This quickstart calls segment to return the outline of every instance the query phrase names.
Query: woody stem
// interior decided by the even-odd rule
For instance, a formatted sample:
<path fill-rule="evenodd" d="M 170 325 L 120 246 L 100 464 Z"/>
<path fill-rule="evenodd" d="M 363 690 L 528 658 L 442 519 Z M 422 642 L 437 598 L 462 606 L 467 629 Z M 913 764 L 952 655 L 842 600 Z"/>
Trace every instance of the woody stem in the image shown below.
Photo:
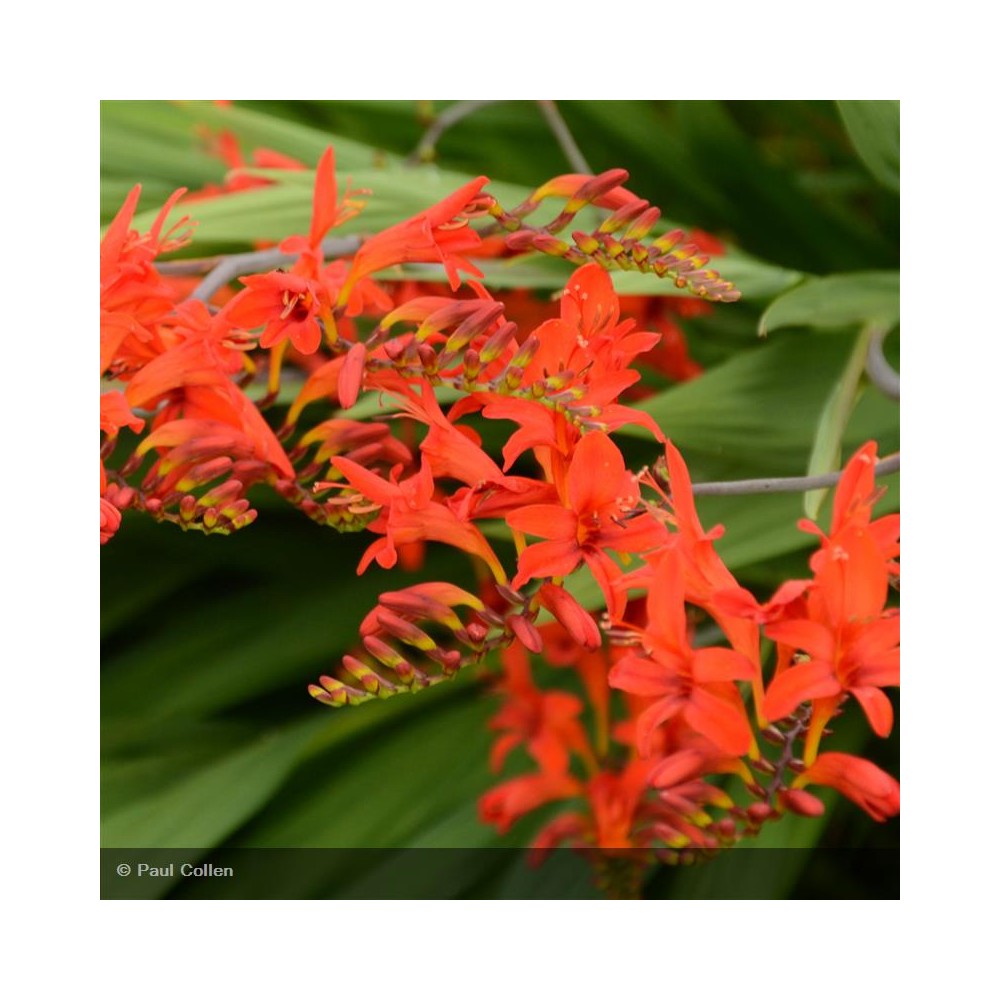
<path fill-rule="evenodd" d="M 299 258 L 299 254 L 285 253 L 275 247 L 270 249 L 192 260 L 170 261 L 156 264 L 158 272 L 168 275 L 187 275 L 208 272 L 203 280 L 191 294 L 191 298 L 207 302 L 220 289 L 238 276 L 270 270 L 293 263 Z M 322 242 L 321 248 L 325 258 L 336 258 L 351 255 L 361 246 L 361 240 L 358 236 L 330 238 Z"/>
<path fill-rule="evenodd" d="M 833 486 L 839 482 L 843 472 L 838 471 L 814 476 L 769 478 L 692 484 L 693 495 L 710 496 L 742 495 L 770 493 L 804 492 L 815 489 Z M 880 461 L 875 468 L 875 476 L 884 476 L 899 472 L 900 468 L 900 454 L 897 452 Z"/>
<path fill-rule="evenodd" d="M 584 174 L 594 174 L 592 169 L 581 151 L 554 101 L 540 99 L 537 103 L 549 127 L 574 171 Z"/>
<path fill-rule="evenodd" d="M 784 735 L 784 744 L 778 759 L 774 762 L 775 770 L 774 776 L 766 789 L 767 802 L 773 805 L 774 796 L 783 783 L 783 773 L 788 764 L 794 759 L 794 743 L 801 735 L 810 720 L 808 711 L 802 718 L 797 719 L 795 723 Z"/>
<path fill-rule="evenodd" d="M 888 331 L 883 329 L 876 332 L 869 343 L 866 361 L 866 372 L 873 385 L 888 398 L 898 402 L 900 398 L 900 375 L 891 365 L 885 357 L 883 350 L 884 341 Z"/>
<path fill-rule="evenodd" d="M 442 111 L 434 120 L 421 137 L 415 149 L 406 160 L 407 165 L 415 165 L 432 160 L 437 142 L 446 131 L 463 119 L 483 108 L 499 102 L 488 100 L 486 101 L 461 101 Z"/>

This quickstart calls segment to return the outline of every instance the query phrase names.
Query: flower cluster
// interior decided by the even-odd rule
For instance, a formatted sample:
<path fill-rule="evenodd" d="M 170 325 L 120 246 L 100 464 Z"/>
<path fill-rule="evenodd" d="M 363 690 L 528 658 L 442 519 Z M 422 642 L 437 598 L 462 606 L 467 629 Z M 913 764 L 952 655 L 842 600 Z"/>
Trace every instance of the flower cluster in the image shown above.
<path fill-rule="evenodd" d="M 166 221 L 185 192 L 174 194 L 145 235 L 130 228 L 140 192 L 132 191 L 101 243 L 101 542 L 114 538 L 128 509 L 206 533 L 229 533 L 253 522 L 249 488 L 263 483 L 320 525 L 373 535 L 357 573 L 413 561 L 427 542 L 451 546 L 475 561 L 481 582 L 476 594 L 444 580 L 386 592 L 361 625 L 358 646 L 309 690 L 325 705 L 350 705 L 440 683 L 473 662 L 492 670 L 501 705 L 490 727 L 498 734 L 490 762 L 497 771 L 518 760 L 529 768 L 482 796 L 480 816 L 502 832 L 544 804 L 564 803 L 534 838 L 540 851 L 570 844 L 603 865 L 626 852 L 628 863 L 607 869 L 617 891 L 629 891 L 649 863 L 702 857 L 755 833 L 788 811 L 817 816 L 825 806 L 809 787 L 831 785 L 880 821 L 899 812 L 898 782 L 866 760 L 821 747 L 831 722 L 853 698 L 880 737 L 891 731 L 894 713 L 883 688 L 899 685 L 899 615 L 887 605 L 899 572 L 899 517 L 874 518 L 876 445 L 866 445 L 850 459 L 837 490 L 829 533 L 804 523 L 820 539 L 808 579 L 787 582 L 765 603 L 740 586 L 714 548 L 722 529 L 701 527 L 684 458 L 648 414 L 630 406 L 644 364 L 681 379 L 699 374 L 667 309 L 644 303 L 629 316 L 610 279 L 614 269 L 647 271 L 690 293 L 693 308 L 739 298 L 732 285 L 706 266 L 709 237 L 689 242 L 679 230 L 651 238 L 659 211 L 625 188 L 625 171 L 558 177 L 509 211 L 498 203 L 480 176 L 410 219 L 370 236 L 344 256 L 325 259 L 327 235 L 361 210 L 357 192 L 340 199 L 332 148 L 316 166 L 311 228 L 279 244 L 290 266 L 242 277 L 239 291 L 223 290 L 207 304 L 157 267 L 157 257 L 185 245 L 187 219 L 166 231 Z M 555 304 L 492 297 L 477 261 L 499 254 L 546 253 L 576 264 Z M 626 423 L 644 426 L 659 443 L 663 458 L 651 469 L 631 470 L 613 436 Z M 440 265 L 447 285 L 379 280 L 413 262 Z M 391 423 L 350 416 L 365 394 L 375 394 L 402 418 Z M 489 455 L 477 430 L 485 420 L 513 426 L 500 456 Z M 597 586 L 600 608 L 584 608 L 573 594 L 573 583 L 589 575 Z M 561 234 L 585 207 L 604 219 L 594 228 Z M 562 204 L 544 226 L 529 222 L 550 198 Z M 514 557 L 491 541 L 503 533 L 513 544 Z M 286 409 L 277 402 L 291 386 L 298 388 Z"/>

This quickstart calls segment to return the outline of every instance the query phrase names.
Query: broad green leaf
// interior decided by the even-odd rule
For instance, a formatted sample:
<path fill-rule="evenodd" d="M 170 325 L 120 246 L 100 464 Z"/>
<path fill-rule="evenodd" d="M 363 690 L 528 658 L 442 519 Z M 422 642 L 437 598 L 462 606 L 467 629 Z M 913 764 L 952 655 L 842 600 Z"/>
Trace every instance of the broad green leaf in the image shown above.
<path fill-rule="evenodd" d="M 437 823 L 465 802 L 473 801 L 493 783 L 486 763 L 491 737 L 485 723 L 497 706 L 460 675 L 456 681 L 414 697 L 422 701 L 422 710 L 387 730 L 377 730 L 368 737 L 314 756 L 274 800 L 270 808 L 233 840 L 233 846 L 285 847 L 406 847 L 430 825 Z M 359 709 L 377 712 L 391 706 L 392 701 Z"/>
<path fill-rule="evenodd" d="M 698 224 L 722 232 L 736 231 L 740 244 L 756 254 L 801 270 L 823 273 L 853 267 L 877 266 L 885 259 L 887 236 L 856 213 L 839 210 L 828 197 L 816 198 L 804 186 L 795 168 L 794 159 L 783 153 L 780 143 L 763 142 L 750 134 L 740 120 L 736 106 L 741 102 L 683 101 L 676 104 L 675 132 L 682 137 L 701 183 L 713 185 L 725 203 L 724 214 L 698 214 Z"/>
<path fill-rule="evenodd" d="M 243 749 L 257 737 L 260 726 L 231 720 L 203 722 L 187 720 L 165 733 L 154 729 L 144 732 L 142 741 L 122 749 L 116 747 L 112 734 L 102 730 L 101 795 L 101 812 L 105 817 L 118 812 L 155 792 L 177 783 L 233 753 Z"/>
<path fill-rule="evenodd" d="M 208 101 L 103 101 L 101 107 L 102 145 L 102 171 L 125 173 L 136 164 L 136 153 L 129 148 L 129 139 L 138 142 L 143 170 L 159 177 L 170 176 L 181 182 L 201 181 L 220 180 L 229 168 L 222 160 L 207 152 L 206 135 L 230 132 L 235 136 L 248 164 L 255 149 L 264 147 L 302 161 L 308 167 L 312 167 L 330 144 L 334 145 L 340 168 L 347 170 L 397 161 L 374 147 L 344 136 L 333 136 L 327 131 L 244 107 L 219 107 Z M 157 149 L 165 158 L 159 162 L 147 155 Z M 181 166 L 188 172 L 175 174 Z"/>
<path fill-rule="evenodd" d="M 841 375 L 830 394 L 820 416 L 818 427 L 806 474 L 812 476 L 825 474 L 841 468 L 841 441 L 858 396 L 860 380 L 864 371 L 867 352 L 873 333 L 872 328 L 866 328 L 858 337 Z M 823 500 L 829 491 L 825 488 L 807 492 L 804 497 L 805 514 L 808 518 L 816 519 Z"/>
<path fill-rule="evenodd" d="M 276 170 L 273 176 L 281 176 L 282 182 L 177 207 L 169 217 L 168 226 L 184 215 L 191 215 L 197 222 L 193 246 L 203 244 L 251 243 L 260 239 L 277 241 L 294 234 L 308 232 L 312 208 L 312 175 Z M 371 195 L 363 196 L 366 206 L 360 214 L 342 224 L 333 235 L 346 235 L 377 232 L 419 213 L 451 194 L 473 178 L 425 165 L 421 167 L 352 170 L 349 177 L 338 170 L 338 182 L 341 192 L 345 192 L 349 179 L 351 188 L 371 190 Z M 530 194 L 532 189 L 500 183 L 491 183 L 488 189 L 506 205 L 515 206 Z M 156 212 L 148 212 L 135 218 L 133 226 L 141 232 L 149 228 Z"/>
<path fill-rule="evenodd" d="M 480 884 L 470 898 L 486 899 L 605 899 L 605 894 L 596 886 L 594 871 L 585 857 L 570 848 L 557 849 L 541 864 L 533 865 L 528 854 L 520 851 L 507 854 L 505 866 L 493 877 Z"/>
<path fill-rule="evenodd" d="M 837 102 L 846 129 L 859 156 L 874 177 L 886 187 L 898 192 L 900 188 L 900 101 L 841 101 Z"/>
<path fill-rule="evenodd" d="M 868 323 L 892 327 L 899 322 L 899 273 L 886 271 L 833 275 L 821 278 L 811 278 L 772 302 L 760 319 L 758 331 L 762 337 L 783 327 L 809 327 L 819 329 L 839 329 L 847 326 Z"/>
<path fill-rule="evenodd" d="M 846 335 L 814 336 L 785 337 L 772 343 L 757 343 L 704 373 L 701 377 L 664 390 L 636 407 L 649 413 L 663 431 L 685 454 L 692 449 L 718 459 L 756 467 L 762 475 L 802 475 L 823 404 L 850 352 L 852 339 Z M 620 434 L 648 436 L 648 431 L 627 425 Z"/>
<path fill-rule="evenodd" d="M 397 158 L 375 147 L 342 135 L 333 135 L 323 129 L 308 126 L 243 106 L 220 107 L 211 102 L 178 102 L 179 109 L 193 126 L 206 126 L 213 129 L 231 131 L 240 139 L 247 159 L 256 147 L 265 147 L 300 160 L 309 167 L 314 166 L 328 146 L 333 145 L 339 170 L 352 170 L 371 167 L 379 163 L 389 164 L 398 162 Z"/>
<path fill-rule="evenodd" d="M 205 718 L 272 694 L 294 705 L 314 706 L 305 687 L 358 642 L 357 626 L 393 579 L 377 568 L 358 578 L 354 569 L 372 535 L 342 535 L 314 524 L 294 511 L 266 510 L 250 528 L 226 539 L 186 535 L 170 525 L 156 525 L 137 517 L 125 523 L 115 540 L 101 551 L 106 584 L 102 596 L 107 608 L 128 601 L 129 581 L 146 579 L 149 565 L 185 568 L 181 589 L 171 590 L 160 606 L 135 605 L 137 616 L 131 629 L 121 628 L 112 634 L 102 657 L 102 713 L 106 738 L 122 745 L 168 729 L 187 719 Z M 466 556 L 436 545 L 427 553 L 426 578 L 466 582 L 472 573 Z"/>
<path fill-rule="evenodd" d="M 128 587 L 118 587 L 106 584 L 102 591 L 101 620 L 100 624 L 102 639 L 125 627 L 143 612 L 166 601 L 169 595 L 197 579 L 197 570 L 188 565 L 178 563 L 161 566 L 156 573 L 145 575 L 136 575 Z"/>
<path fill-rule="evenodd" d="M 323 719 L 311 718 L 282 732 L 262 733 L 243 748 L 228 754 L 164 788 L 153 785 L 149 794 L 107 815 L 102 826 L 102 845 L 108 847 L 174 847 L 183 848 L 212 846 L 234 831 L 272 796 L 294 766 L 308 742 L 322 726 Z"/>

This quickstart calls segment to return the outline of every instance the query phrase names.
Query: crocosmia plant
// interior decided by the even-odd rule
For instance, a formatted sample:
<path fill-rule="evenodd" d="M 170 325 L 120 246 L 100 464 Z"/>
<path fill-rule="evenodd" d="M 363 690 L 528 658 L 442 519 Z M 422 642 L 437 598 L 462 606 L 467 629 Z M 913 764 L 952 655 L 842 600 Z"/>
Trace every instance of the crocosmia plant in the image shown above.
<path fill-rule="evenodd" d="M 901 794 L 891 751 L 900 669 L 897 375 L 889 360 L 898 321 L 898 287 L 873 236 L 865 246 L 876 267 L 854 268 L 843 225 L 806 234 L 802 262 L 770 254 L 766 238 L 740 250 L 738 217 L 730 231 L 716 206 L 683 227 L 663 219 L 648 160 L 630 177 L 631 142 L 604 146 L 599 170 L 579 152 L 600 132 L 600 116 L 581 101 L 573 141 L 553 101 L 516 105 L 550 148 L 536 166 L 526 149 L 509 176 L 485 139 L 480 171 L 447 167 L 445 129 L 426 102 L 411 102 L 404 121 L 430 127 L 411 160 L 338 137 L 232 102 L 105 105 L 107 154 L 121 179 L 119 137 L 147 130 L 191 158 L 191 180 L 173 190 L 162 177 L 110 188 L 101 244 L 101 539 L 109 589 L 130 558 L 147 563 L 108 625 L 105 738 L 109 773 L 107 846 L 522 847 L 538 879 L 566 851 L 589 869 L 593 892 L 636 898 L 748 845 L 814 847 L 838 827 L 856 832 L 898 816 Z M 147 666 L 164 652 L 132 637 L 172 593 L 178 668 Z M 820 109 L 836 127 L 838 161 L 875 186 L 850 144 L 868 101 Z M 156 795 L 171 792 L 181 813 L 200 787 L 209 804 L 197 832 L 158 833 Z M 458 102 L 447 124 L 485 138 L 492 102 Z M 119 780 L 131 761 L 153 766 L 153 785 Z"/>

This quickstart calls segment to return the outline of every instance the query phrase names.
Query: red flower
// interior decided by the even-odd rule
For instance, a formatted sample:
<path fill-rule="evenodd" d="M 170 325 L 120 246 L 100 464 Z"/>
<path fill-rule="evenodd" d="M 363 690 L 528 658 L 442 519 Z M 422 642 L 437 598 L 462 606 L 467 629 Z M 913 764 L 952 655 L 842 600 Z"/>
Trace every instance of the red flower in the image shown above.
<path fill-rule="evenodd" d="M 731 611 L 718 597 L 739 588 L 738 583 L 715 549 L 715 541 L 725 533 L 720 524 L 705 532 L 697 512 L 689 471 L 682 456 L 670 440 L 666 444 L 666 460 L 669 482 L 669 495 L 664 495 L 664 502 L 670 512 L 665 519 L 677 528 L 677 546 L 680 553 L 686 600 L 706 610 L 717 622 L 734 648 L 753 664 L 755 676 L 752 680 L 755 706 L 759 707 L 763 699 L 760 660 L 760 632 L 754 623 Z M 649 573 L 649 568 L 631 574 L 622 581 L 622 585 L 641 584 Z M 647 478 L 643 482 L 662 492 L 660 485 L 655 479 Z"/>
<path fill-rule="evenodd" d="M 144 420 L 134 414 L 124 394 L 118 390 L 101 394 L 100 401 L 100 429 L 110 438 L 114 438 L 122 427 L 128 427 L 137 433 L 141 430 L 144 424 Z"/>
<path fill-rule="evenodd" d="M 145 345 L 157 341 L 156 324 L 170 312 L 178 293 L 157 271 L 153 262 L 158 255 L 178 248 L 187 242 L 188 231 L 179 231 L 188 221 L 186 216 L 163 236 L 162 232 L 167 216 L 185 191 L 181 188 L 167 200 L 147 234 L 141 234 L 130 228 L 141 190 L 138 184 L 131 192 L 105 233 L 100 246 L 101 350 L 101 372 L 138 367 L 132 355 L 147 359 L 158 353 L 154 348 L 151 353 Z"/>
<path fill-rule="evenodd" d="M 567 771 L 571 750 L 581 754 L 587 750 L 586 737 L 578 718 L 584 706 L 578 697 L 559 691 L 543 692 L 533 684 L 528 656 L 519 644 L 507 648 L 503 656 L 505 676 L 497 688 L 506 695 L 506 701 L 489 723 L 489 728 L 501 732 L 490 753 L 490 763 L 493 771 L 499 771 L 510 751 L 522 743 L 526 744 L 528 752 L 545 773 L 563 774 Z"/>
<path fill-rule="evenodd" d="M 506 583 L 506 575 L 501 564 L 486 539 L 475 526 L 461 519 L 448 507 L 433 500 L 434 482 L 429 464 L 423 463 L 418 473 L 403 481 L 397 481 L 398 469 L 394 469 L 388 481 L 347 458 L 334 457 L 331 463 L 355 490 L 382 508 L 377 518 L 368 525 L 368 529 L 385 535 L 369 547 L 359 564 L 358 573 L 363 573 L 374 558 L 383 568 L 391 568 L 397 561 L 396 545 L 421 540 L 436 540 L 478 556 L 485 561 L 498 581 Z M 317 488 L 327 488 L 338 484 L 318 483 Z"/>
<path fill-rule="evenodd" d="M 495 824 L 501 834 L 506 832 L 514 822 L 529 812 L 549 802 L 582 795 L 585 791 L 582 783 L 568 774 L 542 772 L 514 778 L 492 789 L 479 799 L 479 815 L 484 822 Z"/>
<path fill-rule="evenodd" d="M 585 561 L 600 584 L 612 614 L 620 614 L 625 600 L 613 590 L 612 583 L 622 572 L 604 549 L 625 552 L 647 551 L 663 544 L 669 536 L 664 528 L 646 513 L 635 514 L 640 497 L 636 479 L 627 470 L 620 452 L 607 435 L 595 432 L 583 437 L 574 451 L 562 490 L 564 505 L 544 504 L 530 505 L 507 514 L 507 522 L 512 528 L 549 540 L 529 546 L 521 553 L 518 573 L 512 585 L 519 587 L 532 578 L 558 578 L 570 573 Z"/>
<path fill-rule="evenodd" d="M 265 326 L 259 342 L 262 348 L 271 348 L 288 339 L 299 353 L 312 354 L 318 349 L 322 338 L 320 323 L 325 316 L 330 316 L 329 297 L 316 279 L 294 271 L 290 272 L 275 271 L 262 275 L 253 275 L 240 279 L 246 287 L 225 308 L 227 318 L 235 325 L 249 329 Z M 309 268 L 314 272 L 319 268 Z"/>
<path fill-rule="evenodd" d="M 121 513 L 115 506 L 103 497 L 100 497 L 100 545 L 104 544 L 114 536 L 121 524 Z"/>
<path fill-rule="evenodd" d="M 645 628 L 637 629 L 645 654 L 630 653 L 617 662 L 608 676 L 611 687 L 658 699 L 638 717 L 636 728 L 636 744 L 644 756 L 649 755 L 653 731 L 662 723 L 680 714 L 691 728 L 705 737 L 728 756 L 745 754 L 751 747 L 752 735 L 739 693 L 732 682 L 737 679 L 752 680 L 757 676 L 754 665 L 744 656 L 734 650 L 722 648 L 692 648 L 688 640 L 681 558 L 676 547 L 669 547 L 660 557 L 647 599 L 649 622 Z"/>
<path fill-rule="evenodd" d="M 229 323 L 248 329 L 265 326 L 259 344 L 265 348 L 275 347 L 288 339 L 301 354 L 313 354 L 321 343 L 321 323 L 333 328 L 333 303 L 340 289 L 340 283 L 335 277 L 343 277 L 343 270 L 334 266 L 324 269 L 320 245 L 329 230 L 351 216 L 354 210 L 338 204 L 333 148 L 328 146 L 317 166 L 309 237 L 291 237 L 280 244 L 282 251 L 301 255 L 290 271 L 274 271 L 241 279 L 246 288 L 227 304 L 224 310 Z"/>
<path fill-rule="evenodd" d="M 870 519 L 874 496 L 874 443 L 861 448 L 848 464 L 835 496 L 832 534 L 811 561 L 816 579 L 805 600 L 805 616 L 788 617 L 765 626 L 765 634 L 784 646 L 807 653 L 809 659 L 782 670 L 771 683 L 762 708 L 766 717 L 773 720 L 785 717 L 806 701 L 814 701 L 804 756 L 807 763 L 815 759 L 821 732 L 846 692 L 858 700 L 876 734 L 886 737 L 893 726 L 893 708 L 882 687 L 899 685 L 899 619 L 896 613 L 885 611 L 891 558 L 898 550 L 898 518 Z"/>
<path fill-rule="evenodd" d="M 438 203 L 410 219 L 384 230 L 367 240 L 354 257 L 350 272 L 338 298 L 338 304 L 345 304 L 355 283 L 363 277 L 390 266 L 406 262 L 441 263 L 445 268 L 452 290 L 460 286 L 459 269 L 478 278 L 484 276 L 463 254 L 479 248 L 482 240 L 469 225 L 468 214 L 478 210 L 482 201 L 481 190 L 489 179 L 481 175 Z"/>
<path fill-rule="evenodd" d="M 878 822 L 883 822 L 900 812 L 900 787 L 898 781 L 867 760 L 844 753 L 828 752 L 819 755 L 811 767 L 793 782 L 795 787 L 818 784 L 835 788 L 862 808 Z"/>

